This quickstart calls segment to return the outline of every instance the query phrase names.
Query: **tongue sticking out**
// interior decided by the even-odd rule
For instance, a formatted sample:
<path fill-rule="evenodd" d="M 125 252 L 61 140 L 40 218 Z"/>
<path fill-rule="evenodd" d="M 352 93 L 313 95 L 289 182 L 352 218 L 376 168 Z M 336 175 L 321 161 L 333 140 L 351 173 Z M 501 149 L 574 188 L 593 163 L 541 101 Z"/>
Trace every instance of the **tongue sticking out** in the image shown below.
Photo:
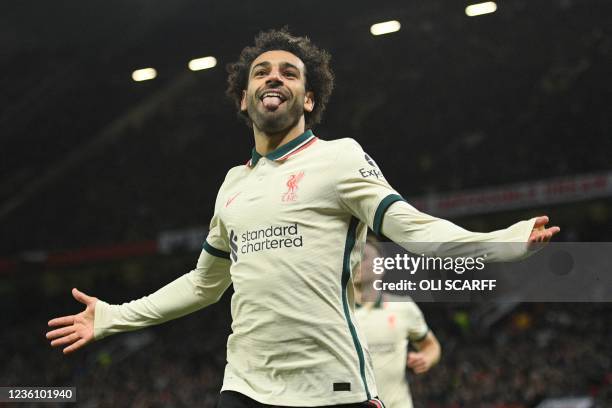
<path fill-rule="evenodd" d="M 282 102 L 281 98 L 274 96 L 267 96 L 262 99 L 263 104 L 266 109 L 270 110 L 275 111 Z"/>

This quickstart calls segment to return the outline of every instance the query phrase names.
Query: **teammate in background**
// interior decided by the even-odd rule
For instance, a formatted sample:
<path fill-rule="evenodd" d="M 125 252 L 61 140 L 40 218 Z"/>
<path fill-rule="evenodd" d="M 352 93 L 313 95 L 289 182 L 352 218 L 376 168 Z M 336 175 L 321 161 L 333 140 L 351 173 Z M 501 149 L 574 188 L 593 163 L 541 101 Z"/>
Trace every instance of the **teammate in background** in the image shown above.
<path fill-rule="evenodd" d="M 379 397 L 384 401 L 386 408 L 413 408 L 412 399 L 406 375 L 406 366 L 418 374 L 424 374 L 440 360 L 441 347 L 433 332 L 429 329 L 420 308 L 408 297 L 396 297 L 392 299 L 378 290 L 365 295 L 364 290 L 371 289 L 375 279 L 382 279 L 383 274 L 373 274 L 373 258 L 383 256 L 379 243 L 369 235 L 365 244 L 363 260 L 354 278 L 355 296 L 357 304 L 356 316 L 358 324 L 365 335 L 372 360 Z M 409 341 L 419 351 L 408 352 Z"/>
<path fill-rule="evenodd" d="M 52 346 L 64 346 L 64 353 L 71 353 L 96 339 L 157 324 L 191 313 L 217 301 L 232 283 L 234 290 L 231 303 L 232 331 L 227 344 L 227 361 L 219 407 L 299 406 L 323 406 L 349 404 L 354 407 L 380 407 L 372 366 L 362 343 L 363 335 L 355 324 L 352 277 L 359 262 L 368 227 L 409 248 L 415 242 L 520 242 L 521 252 L 491 254 L 490 259 L 516 260 L 529 254 L 529 243 L 549 241 L 559 228 L 544 228 L 549 219 L 545 216 L 523 221 L 492 233 L 474 233 L 412 208 L 387 182 L 375 163 L 354 139 L 322 140 L 315 136 L 311 128 L 319 122 L 333 88 L 333 75 L 329 65 L 330 55 L 313 44 L 305 37 L 294 37 L 285 30 L 259 33 L 254 46 L 244 48 L 237 62 L 229 66 L 228 93 L 253 132 L 255 145 L 248 163 L 230 169 L 218 193 L 208 234 L 195 269 L 150 295 L 128 303 L 112 305 L 73 289 L 73 296 L 87 307 L 79 314 L 51 319 L 49 326 L 56 328 L 46 334 Z"/>

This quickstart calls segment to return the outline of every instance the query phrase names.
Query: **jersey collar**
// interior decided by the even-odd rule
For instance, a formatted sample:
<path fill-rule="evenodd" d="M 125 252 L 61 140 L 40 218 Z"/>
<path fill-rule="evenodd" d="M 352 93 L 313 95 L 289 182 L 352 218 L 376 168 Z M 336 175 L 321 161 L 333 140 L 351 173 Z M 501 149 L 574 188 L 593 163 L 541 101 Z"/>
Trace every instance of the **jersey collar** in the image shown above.
<path fill-rule="evenodd" d="M 309 129 L 298 137 L 279 147 L 275 150 L 267 154 L 265 158 L 276 161 L 283 161 L 314 143 L 317 139 L 313 132 Z M 263 156 L 257 152 L 254 147 L 252 150 L 252 158 L 246 163 L 248 167 L 254 167 Z"/>

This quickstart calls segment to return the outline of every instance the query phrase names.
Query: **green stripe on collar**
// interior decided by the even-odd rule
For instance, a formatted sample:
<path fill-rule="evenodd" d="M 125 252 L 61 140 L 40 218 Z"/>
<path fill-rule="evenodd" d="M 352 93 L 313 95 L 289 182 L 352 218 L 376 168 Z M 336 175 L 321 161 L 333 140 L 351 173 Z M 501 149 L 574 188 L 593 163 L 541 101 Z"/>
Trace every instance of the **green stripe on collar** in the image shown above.
<path fill-rule="evenodd" d="M 283 156 L 298 146 L 303 143 L 308 139 L 314 136 L 313 131 L 309 129 L 296 138 L 281 146 L 266 155 L 265 157 L 270 160 L 275 160 Z M 257 163 L 263 156 L 257 152 L 255 148 L 253 148 L 250 166 L 254 167 Z"/>

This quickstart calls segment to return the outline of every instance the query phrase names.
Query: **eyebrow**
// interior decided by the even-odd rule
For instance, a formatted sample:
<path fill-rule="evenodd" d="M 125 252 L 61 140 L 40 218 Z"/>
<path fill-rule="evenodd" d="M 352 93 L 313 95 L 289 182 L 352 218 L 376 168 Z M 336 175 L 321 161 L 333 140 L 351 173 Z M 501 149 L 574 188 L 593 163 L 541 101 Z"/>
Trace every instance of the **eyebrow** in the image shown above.
<path fill-rule="evenodd" d="M 292 64 L 288 62 L 282 62 L 280 65 L 282 69 L 292 68 L 296 70 L 301 76 L 301 72 L 299 68 L 293 64 Z M 259 67 L 263 67 L 268 68 L 272 65 L 267 61 L 263 61 L 253 66 L 251 70 L 251 73 L 257 69 Z"/>

